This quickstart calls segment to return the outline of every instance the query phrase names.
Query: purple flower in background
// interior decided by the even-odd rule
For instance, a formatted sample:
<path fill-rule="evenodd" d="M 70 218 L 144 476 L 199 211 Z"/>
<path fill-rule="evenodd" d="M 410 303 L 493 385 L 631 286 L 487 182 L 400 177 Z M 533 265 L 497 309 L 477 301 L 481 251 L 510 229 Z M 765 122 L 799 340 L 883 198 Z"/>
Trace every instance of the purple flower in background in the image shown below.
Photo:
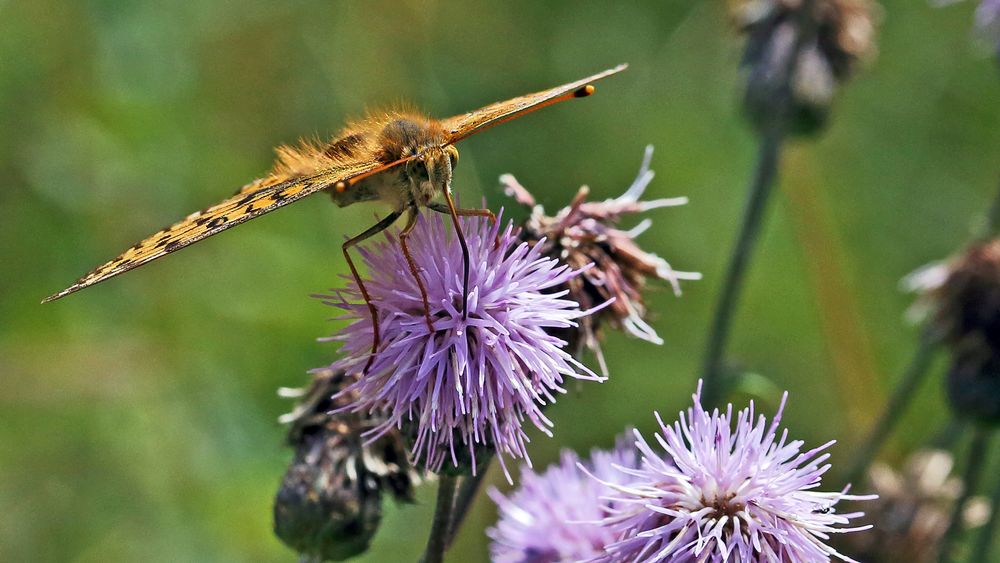
<path fill-rule="evenodd" d="M 450 459 L 450 465 L 475 467 L 476 453 L 486 447 L 497 451 L 502 465 L 504 455 L 527 459 L 525 419 L 550 436 L 551 421 L 542 414 L 542 406 L 554 401 L 565 377 L 599 381 L 603 380 L 564 351 L 565 342 L 549 332 L 576 326 L 575 320 L 589 313 L 555 289 L 580 274 L 518 241 L 512 225 L 500 233 L 499 224 L 469 217 L 462 222 L 470 253 L 470 279 L 467 320 L 461 315 L 463 258 L 460 245 L 443 220 L 421 218 L 411 238 L 411 253 L 424 280 L 435 330 L 430 331 L 425 321 L 423 301 L 400 247 L 392 236 L 361 251 L 371 279 L 365 283 L 378 311 L 383 343 L 367 374 L 343 392 L 359 397 L 348 409 L 381 413 L 385 421 L 367 434 L 372 439 L 396 426 L 413 438 L 411 456 L 436 472 Z M 350 290 L 320 297 L 346 312 L 344 318 L 355 321 L 328 340 L 343 341 L 342 357 L 330 369 L 359 373 L 369 358 L 373 330 L 369 313 L 355 286 Z"/>
<path fill-rule="evenodd" d="M 981 33 L 990 41 L 995 53 L 1000 57 L 1000 0 L 982 0 L 976 11 L 976 26 Z"/>
<path fill-rule="evenodd" d="M 992 50 L 995 56 L 1000 57 L 1000 0 L 980 0 L 979 4 L 975 12 L 975 29 L 977 33 L 988 45 Z M 942 7 L 958 3 L 962 0 L 931 0 L 931 4 Z"/>
<path fill-rule="evenodd" d="M 681 414 L 679 421 L 668 427 L 657 414 L 660 430 L 655 440 L 666 453 L 657 453 L 637 431 L 636 446 L 642 458 L 639 469 L 622 469 L 625 484 L 609 484 L 616 492 L 609 497 L 615 512 L 603 522 L 615 531 L 619 540 L 608 545 L 600 561 L 742 562 L 805 562 L 829 561 L 831 557 L 852 561 L 825 543 L 830 534 L 862 530 L 868 527 L 841 528 L 862 513 L 837 514 L 833 507 L 841 500 L 865 500 L 873 497 L 815 491 L 828 467 L 826 450 L 833 442 L 802 452 L 803 441 L 787 441 L 787 430 L 777 433 L 787 392 L 770 426 L 762 415 L 756 418 L 753 403 L 734 417 L 732 404 L 724 413 L 705 411 L 700 403 L 700 384 L 692 408 Z"/>
<path fill-rule="evenodd" d="M 587 462 L 582 462 L 574 452 L 564 449 L 560 463 L 551 466 L 540 474 L 526 468 L 522 470 L 519 488 L 506 497 L 494 488 L 488 492 L 499 509 L 499 521 L 486 532 L 491 539 L 491 560 L 495 563 L 550 563 L 591 559 L 604 553 L 604 546 L 616 540 L 616 531 L 601 525 L 601 521 L 609 515 L 609 505 L 603 498 L 615 491 L 603 482 L 624 483 L 628 477 L 617 467 L 634 468 L 638 465 L 638 455 L 630 440 L 619 439 L 612 451 L 594 450 Z M 602 481 L 591 478 L 580 469 L 581 462 L 586 470 Z"/>

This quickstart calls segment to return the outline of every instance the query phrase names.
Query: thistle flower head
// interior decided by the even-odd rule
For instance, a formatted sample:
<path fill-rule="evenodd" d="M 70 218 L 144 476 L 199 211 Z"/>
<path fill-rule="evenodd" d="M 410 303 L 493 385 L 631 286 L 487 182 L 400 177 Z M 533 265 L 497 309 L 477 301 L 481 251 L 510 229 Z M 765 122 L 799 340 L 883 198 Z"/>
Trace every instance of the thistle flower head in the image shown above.
<path fill-rule="evenodd" d="M 700 386 L 692 407 L 672 425 L 665 425 L 657 414 L 660 430 L 655 440 L 664 451 L 658 452 L 636 431 L 636 446 L 642 458 L 638 468 L 621 470 L 629 477 L 625 485 L 612 484 L 615 513 L 604 522 L 618 533 L 618 541 L 608 545 L 601 561 L 742 562 L 772 562 L 829 561 L 831 556 L 850 561 L 825 543 L 830 534 L 865 529 L 842 527 L 861 513 L 837 514 L 833 508 L 840 500 L 871 498 L 815 491 L 828 467 L 826 450 L 833 442 L 802 452 L 803 441 L 788 441 L 787 431 L 777 431 L 786 398 L 769 425 L 763 416 L 756 417 L 753 404 L 735 415 L 731 404 L 724 413 L 705 411 L 700 404 Z"/>
<path fill-rule="evenodd" d="M 733 17 L 738 27 L 748 38 L 742 65 L 748 70 L 746 108 L 753 119 L 760 123 L 779 117 L 793 117 L 798 130 L 810 133 L 823 124 L 837 86 L 848 78 L 859 61 L 874 54 L 875 4 L 869 0 L 736 0 L 731 2 Z"/>
<path fill-rule="evenodd" d="M 291 424 L 287 440 L 295 449 L 295 456 L 286 473 L 275 500 L 274 513 L 275 534 L 288 545 L 305 556 L 328 560 L 341 560 L 361 553 L 366 550 L 380 523 L 383 494 L 389 494 L 399 501 L 411 501 L 413 486 L 421 480 L 409 463 L 403 441 L 399 433 L 387 433 L 374 442 L 366 444 L 360 435 L 379 421 L 364 413 L 330 413 L 331 409 L 347 404 L 352 397 L 341 395 L 338 402 L 330 398 L 356 379 L 341 372 L 322 369 L 308 389 L 281 389 L 282 395 L 302 399 L 294 411 L 282 417 L 281 422 Z"/>
<path fill-rule="evenodd" d="M 551 421 L 542 414 L 542 406 L 554 401 L 565 377 L 602 380 L 563 349 L 566 343 L 549 332 L 576 326 L 576 319 L 587 315 L 559 289 L 579 273 L 519 241 L 511 225 L 500 232 L 500 224 L 474 218 L 461 220 L 470 253 L 469 292 L 466 315 L 462 315 L 463 285 L 463 255 L 459 243 L 442 220 L 421 218 L 409 239 L 411 254 L 427 290 L 433 332 L 425 322 L 423 301 L 404 254 L 391 235 L 361 251 L 371 277 L 365 284 L 378 312 L 383 342 L 367 374 L 344 391 L 358 395 L 348 409 L 379 413 L 385 420 L 369 434 L 374 437 L 398 427 L 412 433 L 412 458 L 437 472 L 446 464 L 461 468 L 467 462 L 475 473 L 475 459 L 483 447 L 497 451 L 502 465 L 504 455 L 527 459 L 525 419 L 550 436 Z M 373 328 L 367 306 L 359 302 L 360 292 L 355 288 L 319 298 L 345 312 L 344 318 L 354 321 L 329 340 L 341 341 L 343 358 L 332 365 L 332 369 L 353 373 L 361 371 L 369 359 Z"/>
<path fill-rule="evenodd" d="M 669 283 L 676 294 L 680 295 L 680 281 L 701 279 L 700 273 L 676 271 L 663 259 L 640 248 L 635 239 L 653 223 L 647 218 L 630 230 L 619 229 L 618 224 L 622 218 L 663 207 L 681 206 L 687 203 L 687 198 L 681 197 L 642 201 L 642 195 L 655 175 L 650 167 L 653 148 L 648 146 L 638 175 L 626 192 L 617 198 L 596 202 L 587 201 L 588 187 L 582 187 L 570 205 L 551 215 L 547 215 L 544 208 L 536 203 L 535 198 L 509 173 L 500 177 L 507 194 L 533 211 L 521 232 L 521 239 L 540 246 L 541 252 L 578 269 L 593 264 L 579 276 L 568 280 L 569 295 L 585 309 L 610 301 L 610 305 L 598 313 L 582 319 L 577 345 L 586 347 L 595 353 L 605 370 L 598 340 L 601 322 L 605 322 L 631 335 L 656 344 L 663 343 L 656 332 L 647 322 L 643 294 L 647 278 L 655 278 Z"/>
<path fill-rule="evenodd" d="M 499 521 L 486 532 L 491 539 L 491 560 L 495 563 L 551 563 L 587 560 L 602 555 L 605 546 L 617 539 L 614 531 L 601 525 L 601 521 L 608 516 L 608 508 L 602 498 L 612 493 L 611 487 L 600 481 L 623 484 L 628 477 L 617 468 L 636 468 L 639 457 L 630 442 L 622 437 L 611 451 L 594 450 L 589 459 L 583 461 L 572 451 L 564 449 L 560 461 L 539 474 L 528 468 L 522 468 L 519 488 L 506 496 L 494 488 L 488 492 L 499 508 Z M 582 470 L 581 466 L 600 480 L 592 478 Z"/>

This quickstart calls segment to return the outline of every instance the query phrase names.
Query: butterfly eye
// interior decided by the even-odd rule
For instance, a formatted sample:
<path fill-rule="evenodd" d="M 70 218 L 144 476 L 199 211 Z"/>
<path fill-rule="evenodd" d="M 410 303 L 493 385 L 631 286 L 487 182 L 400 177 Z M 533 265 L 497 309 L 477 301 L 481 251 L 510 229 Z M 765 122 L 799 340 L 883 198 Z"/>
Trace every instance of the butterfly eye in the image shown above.
<path fill-rule="evenodd" d="M 450 161 L 451 167 L 454 168 L 457 166 L 459 159 L 459 155 L 458 150 L 453 147 L 450 148 L 453 149 L 448 151 L 448 157 Z"/>

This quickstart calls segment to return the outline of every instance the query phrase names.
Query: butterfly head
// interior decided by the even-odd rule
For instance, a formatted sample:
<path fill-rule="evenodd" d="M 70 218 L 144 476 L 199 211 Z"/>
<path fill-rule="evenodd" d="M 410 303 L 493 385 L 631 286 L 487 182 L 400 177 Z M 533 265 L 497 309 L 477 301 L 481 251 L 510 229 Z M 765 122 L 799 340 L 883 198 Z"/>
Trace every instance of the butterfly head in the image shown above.
<path fill-rule="evenodd" d="M 437 195 L 449 189 L 452 179 L 453 171 L 458 161 L 458 150 L 452 145 L 428 147 L 419 152 L 416 157 L 406 163 L 406 173 L 410 180 L 413 200 L 417 205 L 425 206 Z"/>

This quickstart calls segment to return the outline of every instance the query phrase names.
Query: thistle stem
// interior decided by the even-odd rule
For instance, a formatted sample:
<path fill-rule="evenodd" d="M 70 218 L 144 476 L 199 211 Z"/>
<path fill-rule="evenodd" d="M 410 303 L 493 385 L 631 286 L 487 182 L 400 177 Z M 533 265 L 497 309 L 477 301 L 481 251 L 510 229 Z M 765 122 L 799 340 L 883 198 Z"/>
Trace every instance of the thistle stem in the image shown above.
<path fill-rule="evenodd" d="M 969 563 L 975 563 L 983 561 L 988 561 L 993 542 L 995 530 L 1000 519 L 998 507 L 1000 504 L 1000 479 L 997 479 L 990 500 L 990 515 L 986 524 L 980 532 L 975 544 L 972 555 L 969 559 Z"/>
<path fill-rule="evenodd" d="M 422 561 L 422 563 L 442 563 L 447 545 L 447 536 L 453 510 L 457 477 L 449 475 L 440 475 L 436 505 L 430 534 Z"/>
<path fill-rule="evenodd" d="M 936 342 L 926 330 L 921 337 L 916 350 L 900 381 L 892 393 L 880 417 L 858 450 L 846 478 L 846 483 L 859 483 L 863 478 L 868 468 L 884 442 L 905 411 L 916 391 L 929 372 L 929 367 L 936 348 Z"/>
<path fill-rule="evenodd" d="M 945 450 L 952 450 L 954 446 L 961 438 L 967 426 L 967 422 L 953 413 L 950 421 L 946 424 L 944 428 L 940 431 L 930 440 L 930 444 L 934 449 Z"/>
<path fill-rule="evenodd" d="M 714 406 L 723 398 L 724 390 L 721 379 L 723 375 L 726 349 L 734 313 L 743 284 L 747 268 L 760 232 L 764 210 L 776 178 L 784 127 L 779 123 L 765 129 L 761 134 L 756 166 L 742 218 L 739 233 L 730 258 L 709 334 L 702 372 L 703 382 L 702 401 L 708 407 Z"/>
<path fill-rule="evenodd" d="M 457 535 L 469 510 L 481 487 L 492 460 L 492 455 L 481 463 L 476 475 L 463 477 L 457 491 L 451 520 L 445 541 L 445 548 L 450 547 Z"/>
<path fill-rule="evenodd" d="M 988 439 L 991 433 L 989 429 L 978 427 L 974 433 L 968 454 L 967 466 L 963 475 L 963 489 L 952 510 L 947 528 L 941 540 L 938 563 L 950 563 L 952 559 L 952 552 L 955 544 L 961 535 L 962 529 L 964 508 L 976 489 L 986 460 L 988 448 Z"/>
<path fill-rule="evenodd" d="M 1000 228 L 1000 191 L 999 189 L 993 200 L 987 213 L 983 228 L 982 237 L 987 238 L 995 236 Z"/>

